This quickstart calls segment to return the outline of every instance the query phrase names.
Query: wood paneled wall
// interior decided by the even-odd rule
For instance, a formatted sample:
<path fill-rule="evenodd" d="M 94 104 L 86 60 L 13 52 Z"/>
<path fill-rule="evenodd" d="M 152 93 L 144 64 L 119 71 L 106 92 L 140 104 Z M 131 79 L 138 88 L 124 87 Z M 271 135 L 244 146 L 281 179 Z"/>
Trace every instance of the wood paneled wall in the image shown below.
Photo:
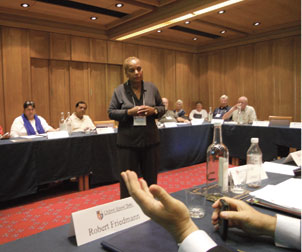
<path fill-rule="evenodd" d="M 234 105 L 240 96 L 247 96 L 249 100 L 249 104 L 255 108 L 259 120 L 268 120 L 268 115 L 292 116 L 295 121 L 301 121 L 301 65 L 300 56 L 301 58 L 300 35 L 290 37 L 224 49 L 218 51 L 205 53 L 201 55 L 199 60 L 200 80 L 200 87 L 206 82 L 208 86 L 208 106 L 216 107 L 219 103 L 219 97 L 223 94 L 228 94 L 230 105 Z"/>
<path fill-rule="evenodd" d="M 53 126 L 57 128 L 60 112 L 73 111 L 75 103 L 79 100 L 85 100 L 88 104 L 87 113 L 95 120 L 108 120 L 107 110 L 114 88 L 127 79 L 122 72 L 122 64 L 124 59 L 129 56 L 136 56 L 141 59 L 144 71 L 144 80 L 153 82 L 159 89 L 162 97 L 167 97 L 170 102 L 170 109 L 174 108 L 174 102 L 178 99 L 184 100 L 184 109 L 188 114 L 194 107 L 195 101 L 202 100 L 206 110 L 209 106 L 216 107 L 220 96 L 224 93 L 228 94 L 230 98 L 230 105 L 234 104 L 239 96 L 246 95 L 249 99 L 249 103 L 255 107 L 259 119 L 265 120 L 270 115 L 292 115 L 296 121 L 301 120 L 301 113 L 300 102 L 301 98 L 300 47 L 300 37 L 296 36 L 230 48 L 201 54 L 201 55 L 151 47 L 54 33 L 7 27 L 1 26 L 0 38 L 0 123 L 8 132 L 14 118 L 21 115 L 23 102 L 28 99 L 36 101 L 37 113 L 42 116 Z"/>

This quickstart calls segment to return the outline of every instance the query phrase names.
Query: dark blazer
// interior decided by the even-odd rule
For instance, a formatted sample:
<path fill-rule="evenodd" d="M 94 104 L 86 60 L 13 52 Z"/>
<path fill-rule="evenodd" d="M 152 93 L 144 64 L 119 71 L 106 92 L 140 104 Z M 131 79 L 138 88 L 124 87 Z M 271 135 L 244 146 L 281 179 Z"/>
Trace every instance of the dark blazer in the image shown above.
<path fill-rule="evenodd" d="M 125 147 L 147 147 L 159 143 L 160 139 L 158 129 L 155 122 L 155 118 L 160 118 L 164 113 L 165 109 L 160 95 L 158 90 L 155 85 L 150 82 L 143 82 L 141 96 L 140 100 L 135 96 L 128 82 L 119 85 L 114 91 L 110 104 L 108 111 L 109 117 L 114 120 L 119 121 L 119 124 L 117 138 L 117 142 L 118 146 Z M 133 117 L 128 115 L 127 111 L 135 106 L 139 106 L 144 104 L 145 101 L 145 105 L 153 107 L 157 109 L 158 113 L 157 115 L 147 116 L 147 126 L 133 126 Z"/>

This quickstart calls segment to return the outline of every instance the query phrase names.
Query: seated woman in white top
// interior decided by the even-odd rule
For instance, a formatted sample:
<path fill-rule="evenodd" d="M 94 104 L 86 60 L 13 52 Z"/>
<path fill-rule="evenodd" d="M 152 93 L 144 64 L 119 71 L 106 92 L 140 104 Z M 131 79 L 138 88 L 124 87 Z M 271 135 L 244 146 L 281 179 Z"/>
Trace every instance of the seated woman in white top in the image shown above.
<path fill-rule="evenodd" d="M 201 101 L 197 101 L 195 105 L 196 105 L 196 109 L 192 110 L 190 113 L 189 118 L 190 120 L 201 119 L 207 119 L 208 115 L 207 111 L 203 109 L 203 106 Z"/>
<path fill-rule="evenodd" d="M 26 101 L 23 106 L 24 109 L 23 114 L 15 119 L 11 127 L 10 136 L 13 137 L 17 137 L 31 135 L 41 134 L 52 131 L 55 131 L 52 127 L 48 125 L 45 119 L 40 116 L 36 116 L 35 103 L 32 101 Z"/>

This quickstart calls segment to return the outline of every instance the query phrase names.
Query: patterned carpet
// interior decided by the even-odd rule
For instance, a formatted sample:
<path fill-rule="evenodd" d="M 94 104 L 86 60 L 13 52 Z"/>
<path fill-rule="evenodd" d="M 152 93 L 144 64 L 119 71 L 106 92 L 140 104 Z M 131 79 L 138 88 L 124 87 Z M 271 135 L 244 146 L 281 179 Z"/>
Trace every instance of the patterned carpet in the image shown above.
<path fill-rule="evenodd" d="M 49 189 L 32 196 L 17 201 L 6 203 L 0 211 L 0 244 L 5 243 L 41 232 L 70 222 L 71 213 L 80 210 L 106 203 L 119 199 L 119 184 L 115 184 L 99 187 L 81 192 L 76 192 L 76 185 L 67 185 L 61 184 L 56 188 Z M 158 177 L 158 184 L 165 188 L 170 193 L 171 193 L 204 183 L 206 167 L 205 163 L 166 172 L 160 173 Z"/>

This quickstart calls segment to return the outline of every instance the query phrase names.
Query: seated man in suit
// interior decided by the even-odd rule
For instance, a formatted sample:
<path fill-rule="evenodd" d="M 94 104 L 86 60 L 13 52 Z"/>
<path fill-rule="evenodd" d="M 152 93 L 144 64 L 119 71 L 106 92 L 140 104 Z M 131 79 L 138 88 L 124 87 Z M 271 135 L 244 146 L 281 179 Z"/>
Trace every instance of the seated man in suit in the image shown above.
<path fill-rule="evenodd" d="M 80 101 L 76 103 L 75 108 L 75 112 L 70 116 L 71 122 L 71 127 L 72 132 L 81 132 L 89 130 L 94 129 L 96 128 L 91 119 L 88 115 L 85 115 L 87 109 L 87 105 L 84 101 Z"/>
<path fill-rule="evenodd" d="M 15 119 L 11 127 L 11 129 L 10 133 L 11 137 L 17 137 L 31 135 L 42 134 L 48 132 L 55 131 L 55 129 L 48 125 L 48 124 L 44 118 L 40 116 L 36 115 L 35 104 L 33 101 L 26 101 L 23 105 L 23 114 Z"/>
<path fill-rule="evenodd" d="M 220 103 L 219 107 L 215 108 L 214 112 L 213 113 L 213 118 L 216 119 L 222 119 L 223 115 L 231 109 L 231 108 L 228 104 L 228 96 L 226 95 L 222 95 L 219 100 L 220 102 Z M 226 120 L 231 120 L 231 117 L 228 119 Z"/>
<path fill-rule="evenodd" d="M 173 111 L 168 109 L 169 103 L 168 99 L 164 97 L 163 96 L 162 101 L 165 107 L 165 112 L 164 114 L 159 120 L 160 123 L 171 122 L 177 122 L 177 118 L 178 118 Z"/>
<path fill-rule="evenodd" d="M 180 243 L 179 252 L 184 252 L 229 251 L 228 249 L 219 246 L 209 237 L 207 233 L 199 229 L 190 218 L 189 211 L 183 203 L 169 195 L 163 188 L 157 185 L 151 185 L 149 188 L 143 179 L 138 180 L 136 173 L 132 171 L 121 172 L 121 175 L 126 184 L 129 193 L 142 209 L 144 213 L 171 233 L 177 243 Z M 229 220 L 229 225 L 257 235 L 266 235 L 274 237 L 276 245 L 300 249 L 301 243 L 301 238 L 300 233 L 301 223 L 299 219 L 277 215 L 277 217 L 270 216 L 259 212 L 244 202 L 234 199 L 224 197 L 223 199 L 229 203 L 231 211 L 224 211 L 220 212 L 220 217 Z M 212 224 L 218 225 L 218 217 L 220 205 L 219 200 L 213 204 L 214 212 L 212 216 Z"/>
<path fill-rule="evenodd" d="M 240 124 L 250 124 L 257 120 L 257 118 L 255 110 L 253 107 L 248 105 L 248 101 L 247 97 L 243 96 L 238 99 L 238 103 L 232 107 L 229 111 L 224 114 L 222 118 L 225 120 L 229 119 L 232 115 L 232 120 Z"/>

